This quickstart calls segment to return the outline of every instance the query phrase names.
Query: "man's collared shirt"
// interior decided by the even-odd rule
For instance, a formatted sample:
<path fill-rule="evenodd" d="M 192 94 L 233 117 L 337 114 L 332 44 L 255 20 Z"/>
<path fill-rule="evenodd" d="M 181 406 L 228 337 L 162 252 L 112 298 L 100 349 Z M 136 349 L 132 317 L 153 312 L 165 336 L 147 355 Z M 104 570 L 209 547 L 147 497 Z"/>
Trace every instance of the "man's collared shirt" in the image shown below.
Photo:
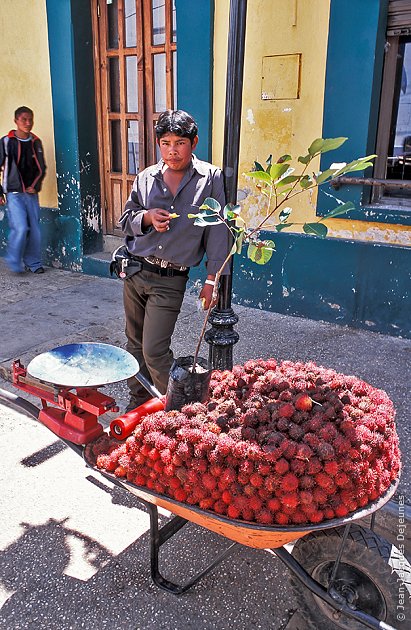
<path fill-rule="evenodd" d="M 224 182 L 222 172 L 218 167 L 198 159 L 193 155 L 191 164 L 185 174 L 174 197 L 164 182 L 162 172 L 163 160 L 139 173 L 134 182 L 131 193 L 119 222 L 122 230 L 126 237 L 125 242 L 130 253 L 141 257 L 154 256 L 175 264 L 190 267 L 199 265 L 205 253 L 207 260 L 207 273 L 214 274 L 220 269 L 229 251 L 230 245 L 230 233 L 225 224 L 202 227 L 195 225 L 193 219 L 188 218 L 188 214 L 196 214 L 206 198 L 211 197 L 217 200 L 223 209 L 225 204 Z M 161 208 L 180 216 L 170 221 L 170 230 L 159 233 L 153 228 L 143 231 L 142 220 L 145 211 L 152 208 Z"/>

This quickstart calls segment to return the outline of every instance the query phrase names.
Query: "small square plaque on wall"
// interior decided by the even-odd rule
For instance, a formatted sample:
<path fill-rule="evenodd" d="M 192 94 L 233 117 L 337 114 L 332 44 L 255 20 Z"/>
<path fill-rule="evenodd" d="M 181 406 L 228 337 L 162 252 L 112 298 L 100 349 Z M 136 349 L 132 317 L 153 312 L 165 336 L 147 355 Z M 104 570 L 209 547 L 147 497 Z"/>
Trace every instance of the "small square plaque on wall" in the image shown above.
<path fill-rule="evenodd" d="M 295 54 L 266 56 L 262 58 L 261 100 L 267 100 L 298 99 L 300 90 L 300 79 L 301 57 L 300 53 Z"/>

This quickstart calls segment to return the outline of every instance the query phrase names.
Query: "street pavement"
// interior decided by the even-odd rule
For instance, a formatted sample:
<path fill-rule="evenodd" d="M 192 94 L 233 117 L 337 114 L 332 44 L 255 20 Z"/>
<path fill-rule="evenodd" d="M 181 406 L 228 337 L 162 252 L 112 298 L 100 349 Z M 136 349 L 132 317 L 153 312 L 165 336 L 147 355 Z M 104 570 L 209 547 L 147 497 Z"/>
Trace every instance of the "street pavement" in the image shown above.
<path fill-rule="evenodd" d="M 294 612 L 299 606 L 290 586 L 288 569 L 269 552 L 241 546 L 192 590 L 178 598 L 154 587 L 150 578 L 148 513 L 133 495 L 116 488 L 85 466 L 83 460 L 46 428 L 23 412 L 0 401 L 0 471 L 2 482 L 0 497 L 0 630 L 135 630 L 220 629 L 305 630 L 304 622 Z M 233 305 L 240 321 L 236 327 L 241 339 L 234 349 L 234 363 L 257 357 L 309 361 L 349 374 L 353 374 L 386 391 L 395 403 L 403 460 L 403 473 L 393 502 L 377 513 L 377 531 L 398 545 L 400 516 L 406 513 L 405 549 L 411 553 L 409 516 L 411 503 L 410 468 L 410 409 L 409 376 L 411 341 L 311 320 L 291 317 Z M 0 367 L 10 367 L 12 360 L 19 358 L 25 366 L 38 354 L 67 343 L 97 341 L 121 346 L 125 344 L 121 281 L 48 268 L 44 275 L 9 275 L 0 258 Z M 167 578 L 182 582 L 206 565 L 228 544 L 224 538 L 189 523 L 161 549 L 161 569 Z M 175 356 L 193 354 L 203 317 L 197 311 L 195 289 L 186 296 L 173 340 Z M 116 398 L 122 410 L 127 402 L 127 388 L 124 382 L 106 386 L 103 391 Z M 11 384 L 0 379 L 0 388 L 18 394 Z M 112 413 L 102 417 L 106 427 L 116 414 Z M 24 397 L 39 406 L 38 398 Z M 170 515 L 161 511 L 163 523 Z"/>

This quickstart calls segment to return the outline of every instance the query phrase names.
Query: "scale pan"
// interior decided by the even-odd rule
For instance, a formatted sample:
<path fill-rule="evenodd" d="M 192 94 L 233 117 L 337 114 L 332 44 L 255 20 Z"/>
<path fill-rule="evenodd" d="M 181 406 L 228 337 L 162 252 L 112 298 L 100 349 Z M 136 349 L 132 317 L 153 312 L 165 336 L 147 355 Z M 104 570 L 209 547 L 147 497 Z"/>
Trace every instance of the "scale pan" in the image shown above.
<path fill-rule="evenodd" d="M 118 347 L 102 343 L 86 342 L 61 346 L 36 356 L 27 367 L 27 371 L 31 376 L 44 382 L 67 387 L 95 387 L 124 380 L 136 375 L 139 370 L 138 361 L 127 351 Z"/>

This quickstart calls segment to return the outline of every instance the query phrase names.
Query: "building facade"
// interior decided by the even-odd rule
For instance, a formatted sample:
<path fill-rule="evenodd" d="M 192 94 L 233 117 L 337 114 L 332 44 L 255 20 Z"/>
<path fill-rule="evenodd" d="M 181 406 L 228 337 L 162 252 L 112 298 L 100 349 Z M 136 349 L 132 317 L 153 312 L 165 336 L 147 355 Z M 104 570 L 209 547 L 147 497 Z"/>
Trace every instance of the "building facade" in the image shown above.
<path fill-rule="evenodd" d="M 356 173 L 355 183 L 343 183 L 339 189 L 323 187 L 317 195 L 301 196 L 292 211 L 295 222 L 316 220 L 340 201 L 353 201 L 355 208 L 346 217 L 329 220 L 329 238 L 324 240 L 304 233 L 299 228 L 262 234 L 276 242 L 276 251 L 267 266 L 257 266 L 241 256 L 234 263 L 233 300 L 250 306 L 397 335 L 410 336 L 411 142 L 411 0 L 314 0 L 248 0 L 238 196 L 251 223 L 265 201 L 244 174 L 271 155 L 303 155 L 314 138 L 345 136 L 348 142 L 315 167 L 322 170 L 332 162 L 346 162 L 363 155 L 378 154 L 372 173 Z M 35 131 L 44 142 L 48 171 L 41 196 L 44 263 L 87 273 L 108 274 L 102 251 L 119 236 L 117 221 L 136 172 L 156 159 L 153 128 L 159 113 L 167 107 L 187 109 L 197 118 L 200 128 L 199 157 L 222 164 L 229 0 L 41 0 L 3 0 L 0 9 L 3 66 L 0 126 L 3 134 L 13 127 L 13 111 L 23 103 L 35 110 Z M 6 24 L 24 14 L 30 33 L 9 33 Z M 0 215 L 0 253 L 4 252 L 8 228 L 5 214 Z M 379 181 L 372 187 L 364 176 Z"/>

